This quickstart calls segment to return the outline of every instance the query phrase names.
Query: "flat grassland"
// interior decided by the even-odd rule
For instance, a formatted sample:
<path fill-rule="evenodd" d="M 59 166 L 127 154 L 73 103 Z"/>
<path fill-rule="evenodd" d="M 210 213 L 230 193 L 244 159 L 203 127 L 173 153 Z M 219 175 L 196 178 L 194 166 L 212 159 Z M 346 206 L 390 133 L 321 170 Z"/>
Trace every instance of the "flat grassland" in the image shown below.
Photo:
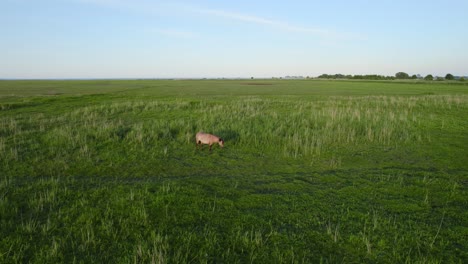
<path fill-rule="evenodd" d="M 93 81 L 0 81 L 0 263 L 214 263 L 468 263 L 468 84 L 452 82 L 404 82 L 289 80 L 97 80 Z M 211 132 L 224 138 L 226 147 L 196 150 L 194 137 L 197 131 Z"/>

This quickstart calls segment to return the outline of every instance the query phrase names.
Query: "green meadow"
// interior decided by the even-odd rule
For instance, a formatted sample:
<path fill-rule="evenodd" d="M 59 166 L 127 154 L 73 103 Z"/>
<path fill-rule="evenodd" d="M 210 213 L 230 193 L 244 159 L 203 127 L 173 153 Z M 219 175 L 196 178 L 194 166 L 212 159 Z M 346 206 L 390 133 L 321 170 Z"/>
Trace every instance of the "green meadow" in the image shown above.
<path fill-rule="evenodd" d="M 468 263 L 468 82 L 276 80 L 79 80 L 73 81 L 0 81 L 0 263 Z M 195 134 L 199 131 L 213 133 L 225 139 L 225 148 L 214 145 L 212 151 L 196 149 Z"/>

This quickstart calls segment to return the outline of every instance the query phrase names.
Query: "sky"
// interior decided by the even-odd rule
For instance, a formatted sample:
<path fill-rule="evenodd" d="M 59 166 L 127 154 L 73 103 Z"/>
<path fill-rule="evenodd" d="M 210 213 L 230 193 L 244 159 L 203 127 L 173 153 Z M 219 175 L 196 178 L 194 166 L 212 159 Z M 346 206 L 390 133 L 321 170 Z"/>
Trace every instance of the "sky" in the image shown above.
<path fill-rule="evenodd" d="M 285 76 L 317 76 L 324 73 L 393 75 L 400 71 L 414 74 L 444 76 L 448 73 L 455 75 L 468 75 L 468 0 L 431 1 L 369 0 L 341 1 L 335 0 L 319 1 L 311 0 L 267 1 L 239 0 L 235 1 L 207 0 L 194 1 L 184 0 L 0 0 L 0 79 L 131 78 L 225 78 L 246 77 L 267 78 Z"/>

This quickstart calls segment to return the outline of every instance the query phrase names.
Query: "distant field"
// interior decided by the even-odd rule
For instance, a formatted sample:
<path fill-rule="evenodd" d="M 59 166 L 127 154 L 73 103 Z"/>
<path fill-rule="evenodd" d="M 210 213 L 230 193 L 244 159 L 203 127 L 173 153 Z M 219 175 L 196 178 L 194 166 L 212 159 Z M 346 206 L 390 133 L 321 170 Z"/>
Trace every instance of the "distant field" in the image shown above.
<path fill-rule="evenodd" d="M 362 95 L 411 95 L 434 94 L 465 94 L 468 87 L 468 82 L 442 82 L 410 81 L 358 81 L 326 80 L 275 80 L 270 80 L 94 80 L 72 81 L 63 80 L 51 81 L 46 80 L 42 81 L 31 80 L 19 81 L 0 81 L 0 98 L 64 95 L 87 95 L 91 94 L 128 93 L 135 96 L 151 95 L 159 98 L 166 96 L 181 96 L 186 97 L 207 95 L 212 96 L 233 96 L 256 95 L 287 95 L 310 96 L 351 95 L 355 96 Z"/>
<path fill-rule="evenodd" d="M 121 263 L 184 263 L 188 262 L 257 263 L 467 263 L 468 254 L 468 85 L 460 82 L 418 82 L 287 80 L 96 80 L 92 81 L 0 81 L 0 263 Z M 211 132 L 225 138 L 225 149 L 214 146 L 212 152 L 196 150 L 194 138 L 197 131 Z"/>

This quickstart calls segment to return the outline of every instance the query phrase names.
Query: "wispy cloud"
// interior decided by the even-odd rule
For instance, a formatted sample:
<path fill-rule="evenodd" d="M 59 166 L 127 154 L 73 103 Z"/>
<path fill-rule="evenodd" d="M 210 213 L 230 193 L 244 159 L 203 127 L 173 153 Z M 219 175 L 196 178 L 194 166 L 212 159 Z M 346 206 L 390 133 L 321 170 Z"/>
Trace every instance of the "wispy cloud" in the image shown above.
<path fill-rule="evenodd" d="M 366 39 L 354 33 L 336 31 L 322 27 L 306 26 L 297 25 L 288 21 L 267 18 L 255 15 L 231 11 L 229 10 L 205 8 L 179 2 L 159 1 L 148 1 L 136 0 L 132 1 L 122 0 L 68 0 L 72 1 L 109 7 L 110 8 L 118 8 L 128 10 L 135 12 L 148 13 L 159 16 L 174 17 L 185 15 L 201 15 L 210 17 L 214 19 L 225 19 L 247 23 L 254 25 L 268 27 L 272 29 L 292 33 L 299 33 L 312 35 L 328 39 Z M 159 33 L 176 37 L 192 37 L 196 34 L 170 29 L 172 30 L 155 30 Z"/>
<path fill-rule="evenodd" d="M 253 25 L 269 27 L 275 30 L 293 33 L 299 33 L 318 37 L 327 40 L 341 41 L 346 40 L 366 40 L 368 37 L 352 32 L 346 32 L 329 29 L 323 27 L 303 26 L 297 25 L 283 20 L 271 19 L 255 15 L 228 11 L 227 10 L 213 9 L 186 7 L 185 10 L 192 13 L 196 13 L 213 17 L 238 21 L 251 24 Z"/>
<path fill-rule="evenodd" d="M 309 27 L 302 27 L 293 25 L 283 21 L 273 20 L 257 16 L 231 12 L 226 11 L 222 10 L 210 9 L 193 9 L 193 11 L 198 13 L 210 15 L 223 18 L 261 25 L 270 26 L 270 27 L 286 31 L 295 32 L 306 33 L 310 33 L 324 35 L 333 35 L 333 32 L 325 29 Z"/>

